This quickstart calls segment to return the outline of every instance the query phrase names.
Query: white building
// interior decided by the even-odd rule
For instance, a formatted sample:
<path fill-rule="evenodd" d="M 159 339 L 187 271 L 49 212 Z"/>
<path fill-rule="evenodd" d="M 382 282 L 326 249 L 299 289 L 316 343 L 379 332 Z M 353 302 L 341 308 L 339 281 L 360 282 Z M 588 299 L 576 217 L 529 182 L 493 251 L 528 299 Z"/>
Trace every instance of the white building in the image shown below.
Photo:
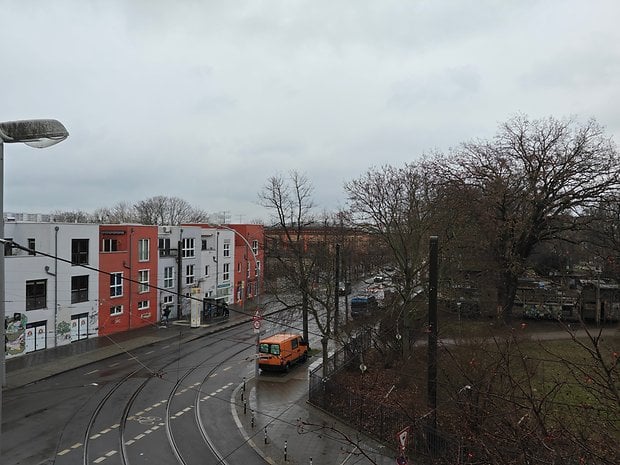
<path fill-rule="evenodd" d="M 168 307 L 171 311 L 170 316 L 175 318 L 179 315 L 186 316 L 190 315 L 191 299 L 181 298 L 179 308 L 177 296 L 200 298 L 218 298 L 232 304 L 232 289 L 234 258 L 234 232 L 205 225 L 184 225 L 182 226 L 160 226 L 158 231 L 159 241 L 158 288 L 159 286 L 160 314 Z"/>
<path fill-rule="evenodd" d="M 95 224 L 43 223 L 15 222 L 10 220 L 5 223 L 5 237 L 21 247 L 5 245 L 5 309 L 7 333 L 6 357 L 14 357 L 25 353 L 54 347 L 97 335 L 98 305 L 99 226 Z"/>

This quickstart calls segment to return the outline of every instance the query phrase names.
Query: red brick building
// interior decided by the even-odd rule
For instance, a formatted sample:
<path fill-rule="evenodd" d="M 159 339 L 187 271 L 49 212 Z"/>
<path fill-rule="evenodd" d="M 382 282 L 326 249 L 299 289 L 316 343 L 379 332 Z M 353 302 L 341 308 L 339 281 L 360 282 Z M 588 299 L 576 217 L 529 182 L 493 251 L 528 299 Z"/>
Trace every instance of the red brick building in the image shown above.
<path fill-rule="evenodd" d="M 157 323 L 157 297 L 158 247 L 158 226 L 114 224 L 115 225 L 99 225 L 99 268 L 103 272 L 99 274 L 99 335 L 108 335 Z"/>

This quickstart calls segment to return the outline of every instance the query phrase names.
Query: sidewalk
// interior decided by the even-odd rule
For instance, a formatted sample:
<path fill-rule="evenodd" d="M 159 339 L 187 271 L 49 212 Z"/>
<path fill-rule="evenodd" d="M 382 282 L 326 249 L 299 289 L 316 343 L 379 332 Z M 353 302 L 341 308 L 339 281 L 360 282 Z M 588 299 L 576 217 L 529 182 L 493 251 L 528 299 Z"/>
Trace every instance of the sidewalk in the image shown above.
<path fill-rule="evenodd" d="M 234 396 L 236 407 L 233 412 L 238 427 L 247 441 L 266 462 L 272 465 L 288 465 L 305 464 L 316 465 L 373 464 L 386 465 L 395 463 L 392 451 L 386 451 L 383 446 L 362 437 L 354 430 L 338 422 L 326 413 L 308 404 L 308 370 L 313 364 L 297 366 L 286 375 L 268 373 L 260 375 L 259 379 L 252 378 L 237 387 Z M 212 334 L 242 323 L 252 321 L 250 316 L 231 313 L 231 319 L 225 322 L 193 328 L 185 321 L 172 322 L 168 327 L 151 326 L 107 337 L 94 338 L 6 360 L 6 390 L 12 390 L 55 375 L 164 340 L 175 339 L 185 342 Z M 367 457 L 360 453 L 360 448 L 366 453 Z M 179 328 L 185 328 L 179 333 Z"/>

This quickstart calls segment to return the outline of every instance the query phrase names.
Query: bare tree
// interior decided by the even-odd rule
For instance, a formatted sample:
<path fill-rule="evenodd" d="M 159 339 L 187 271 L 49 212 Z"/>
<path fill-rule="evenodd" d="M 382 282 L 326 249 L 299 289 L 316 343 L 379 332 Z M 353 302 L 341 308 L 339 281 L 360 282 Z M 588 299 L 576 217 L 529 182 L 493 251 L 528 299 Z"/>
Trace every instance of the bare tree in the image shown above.
<path fill-rule="evenodd" d="M 56 222 L 76 223 L 87 223 L 91 222 L 91 216 L 86 212 L 78 210 L 74 211 L 63 211 L 57 210 L 52 212 L 52 216 Z"/>
<path fill-rule="evenodd" d="M 448 156 L 436 158 L 432 163 L 446 191 L 451 192 L 458 208 L 468 210 L 481 246 L 491 254 L 496 276 L 498 308 L 506 322 L 510 322 L 518 280 L 524 270 L 525 262 L 537 244 L 562 237 L 568 231 L 573 231 L 583 227 L 583 210 L 592 206 L 603 196 L 617 192 L 620 179 L 620 160 L 614 144 L 604 133 L 603 128 L 592 119 L 584 124 L 550 118 L 533 121 L 524 116 L 517 116 L 500 126 L 498 134 L 491 140 L 466 143 Z"/>
<path fill-rule="evenodd" d="M 308 341 L 308 317 L 312 315 L 322 336 L 324 368 L 327 369 L 327 344 L 332 335 L 333 325 L 333 313 L 336 288 L 334 271 L 335 265 L 333 236 L 327 233 L 326 223 L 321 221 L 314 215 L 313 188 L 311 183 L 305 175 L 292 170 L 287 177 L 277 175 L 269 178 L 259 195 L 260 203 L 273 213 L 273 226 L 266 230 L 267 239 L 265 244 L 266 254 L 275 263 L 268 267 L 280 270 L 276 275 L 277 283 L 271 290 L 276 300 L 290 308 L 301 308 L 303 324 L 303 338 Z"/>
<path fill-rule="evenodd" d="M 415 315 L 414 296 L 424 289 L 420 286 L 425 278 L 422 271 L 426 265 L 426 259 L 428 252 L 428 239 L 431 234 L 437 234 L 442 224 L 439 220 L 439 211 L 436 204 L 437 194 L 426 165 L 410 163 L 400 168 L 389 166 L 369 169 L 362 177 L 345 184 L 354 223 L 376 239 L 383 253 L 384 265 L 393 265 L 396 271 L 393 277 L 395 288 L 399 295 L 401 304 L 397 317 L 394 321 L 405 320 L 404 346 L 407 351 L 411 347 L 410 332 L 411 322 Z"/>
<path fill-rule="evenodd" d="M 175 225 L 183 223 L 198 223 L 206 221 L 208 216 L 205 212 L 193 207 L 186 201 L 176 197 L 157 196 L 137 202 L 134 206 L 138 219 L 138 222 L 142 224 L 163 225 Z"/>

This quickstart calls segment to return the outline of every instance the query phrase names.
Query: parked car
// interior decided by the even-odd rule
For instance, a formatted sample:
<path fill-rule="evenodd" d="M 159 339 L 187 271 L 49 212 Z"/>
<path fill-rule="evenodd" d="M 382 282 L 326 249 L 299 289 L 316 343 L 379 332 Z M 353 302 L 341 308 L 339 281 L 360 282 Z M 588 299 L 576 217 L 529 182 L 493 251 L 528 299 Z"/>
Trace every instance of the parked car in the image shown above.
<path fill-rule="evenodd" d="M 350 304 L 351 316 L 353 319 L 367 316 L 371 315 L 378 307 L 378 303 L 376 297 L 373 295 L 369 295 L 365 296 L 357 296 L 352 298 Z"/>
<path fill-rule="evenodd" d="M 308 357 L 308 345 L 299 334 L 279 333 L 263 339 L 259 341 L 259 368 L 263 370 L 272 370 L 289 371 L 290 367 L 297 362 L 304 363 Z"/>

